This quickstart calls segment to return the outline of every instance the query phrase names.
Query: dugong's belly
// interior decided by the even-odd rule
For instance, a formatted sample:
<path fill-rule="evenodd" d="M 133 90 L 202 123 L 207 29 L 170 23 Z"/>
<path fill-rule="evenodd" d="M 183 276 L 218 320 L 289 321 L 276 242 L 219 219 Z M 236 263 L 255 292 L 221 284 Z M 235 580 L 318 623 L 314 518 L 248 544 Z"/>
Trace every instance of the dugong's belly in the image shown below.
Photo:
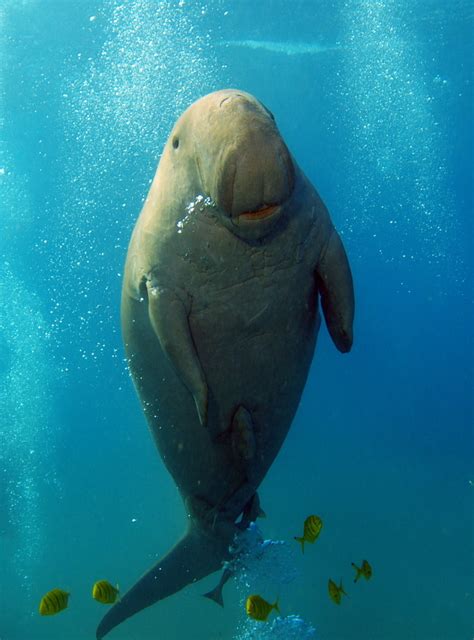
<path fill-rule="evenodd" d="M 239 285 L 213 292 L 211 305 L 207 305 L 205 292 L 194 302 L 190 320 L 191 330 L 210 389 L 209 428 L 219 434 L 227 429 L 238 406 L 243 406 L 251 413 L 256 434 L 258 459 L 264 476 L 286 435 L 301 395 L 314 349 L 316 334 L 317 308 L 314 278 L 299 265 L 264 277 L 256 277 Z"/>
<path fill-rule="evenodd" d="M 200 425 L 193 397 L 176 373 L 162 350 L 149 321 L 146 302 L 124 297 L 122 310 L 126 348 L 134 381 L 148 422 L 162 458 L 183 495 L 203 498 L 211 505 L 220 505 L 245 484 L 249 483 L 249 499 L 265 475 L 286 436 L 301 396 L 314 350 L 319 322 L 314 276 L 309 266 L 302 261 L 295 264 L 290 259 L 284 267 L 257 271 L 251 277 L 232 282 L 228 272 L 193 281 L 192 304 L 188 319 L 193 340 L 209 389 L 209 405 L 207 427 Z M 234 414 L 241 405 L 251 414 L 255 439 L 255 456 L 244 463 L 237 458 L 229 434 Z M 242 273 L 244 269 L 236 269 L 234 273 Z"/>

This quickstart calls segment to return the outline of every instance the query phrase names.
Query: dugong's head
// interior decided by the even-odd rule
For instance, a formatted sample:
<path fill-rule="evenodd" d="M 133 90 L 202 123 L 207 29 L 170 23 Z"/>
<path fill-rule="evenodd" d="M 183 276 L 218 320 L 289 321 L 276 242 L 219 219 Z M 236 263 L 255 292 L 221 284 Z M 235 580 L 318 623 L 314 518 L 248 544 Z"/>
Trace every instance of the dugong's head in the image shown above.
<path fill-rule="evenodd" d="M 187 170 L 192 172 L 203 195 L 210 196 L 216 205 L 216 210 L 221 222 L 235 234 L 245 239 L 258 239 L 271 231 L 285 213 L 285 206 L 294 188 L 295 170 L 291 156 L 279 132 L 272 114 L 256 99 L 246 92 L 228 89 L 215 92 L 203 97 L 188 108 L 177 122 L 167 143 L 164 153 L 176 167 L 180 164 L 180 156 L 187 165 Z"/>

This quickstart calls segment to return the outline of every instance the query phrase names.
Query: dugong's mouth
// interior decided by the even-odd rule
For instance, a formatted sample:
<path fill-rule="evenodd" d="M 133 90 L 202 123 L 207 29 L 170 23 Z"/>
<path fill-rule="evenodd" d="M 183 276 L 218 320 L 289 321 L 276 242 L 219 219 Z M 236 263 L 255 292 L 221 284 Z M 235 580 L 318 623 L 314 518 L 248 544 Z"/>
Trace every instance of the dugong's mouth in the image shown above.
<path fill-rule="evenodd" d="M 264 205 L 259 208 L 255 210 L 251 211 L 247 211 L 242 213 L 238 215 L 238 220 L 251 221 L 256 220 L 254 221 L 260 220 L 271 217 L 273 215 L 280 209 L 279 205 Z"/>

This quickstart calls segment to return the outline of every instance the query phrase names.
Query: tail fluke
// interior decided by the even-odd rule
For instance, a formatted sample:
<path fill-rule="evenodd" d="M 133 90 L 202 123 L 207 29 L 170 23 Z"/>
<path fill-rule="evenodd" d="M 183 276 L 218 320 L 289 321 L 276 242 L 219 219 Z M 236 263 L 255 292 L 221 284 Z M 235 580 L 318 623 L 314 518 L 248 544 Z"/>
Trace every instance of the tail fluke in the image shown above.
<path fill-rule="evenodd" d="M 228 567 L 224 571 L 218 584 L 214 589 L 202 595 L 212 600 L 224 608 L 223 595 L 223 588 L 227 581 L 232 577 L 233 573 Z"/>
<path fill-rule="evenodd" d="M 97 640 L 101 640 L 115 627 L 131 616 L 159 601 L 177 592 L 189 584 L 201 579 L 219 569 L 228 552 L 228 541 L 207 535 L 196 528 L 192 527 L 186 535 L 177 543 L 175 547 L 139 580 L 108 612 L 104 617 L 97 628 L 96 635 Z"/>
<path fill-rule="evenodd" d="M 203 595 L 203 596 L 212 600 L 217 604 L 221 606 L 222 607 L 224 607 L 224 603 L 223 598 L 222 589 L 220 585 L 217 585 L 214 589 L 204 594 Z"/>

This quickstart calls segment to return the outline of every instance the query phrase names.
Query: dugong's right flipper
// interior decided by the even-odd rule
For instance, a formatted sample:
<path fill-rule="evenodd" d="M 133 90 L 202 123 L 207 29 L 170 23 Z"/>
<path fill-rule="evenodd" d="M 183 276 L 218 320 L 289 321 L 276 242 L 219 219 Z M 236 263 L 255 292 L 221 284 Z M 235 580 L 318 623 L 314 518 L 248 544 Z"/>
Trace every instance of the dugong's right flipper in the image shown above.
<path fill-rule="evenodd" d="M 173 291 L 155 285 L 148 279 L 147 283 L 148 299 L 148 309 L 150 321 L 162 348 L 182 382 L 186 386 L 193 396 L 201 424 L 205 427 L 207 420 L 208 398 L 208 389 L 203 370 L 196 351 L 189 326 L 187 311 L 183 303 Z"/>
<path fill-rule="evenodd" d="M 316 276 L 318 289 L 321 296 L 321 303 L 327 327 L 333 341 L 337 348 L 342 352 L 348 352 L 351 348 L 353 339 L 354 295 L 352 277 L 348 260 L 341 240 L 337 232 L 333 229 L 316 269 Z"/>

